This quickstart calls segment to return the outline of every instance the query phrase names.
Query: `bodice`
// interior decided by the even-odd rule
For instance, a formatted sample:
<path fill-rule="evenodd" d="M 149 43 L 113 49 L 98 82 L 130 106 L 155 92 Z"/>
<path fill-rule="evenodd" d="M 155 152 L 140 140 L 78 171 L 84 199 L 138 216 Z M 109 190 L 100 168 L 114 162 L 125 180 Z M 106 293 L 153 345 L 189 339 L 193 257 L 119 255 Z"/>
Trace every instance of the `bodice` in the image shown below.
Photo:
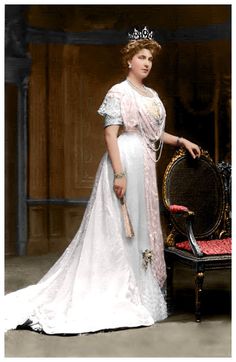
<path fill-rule="evenodd" d="M 141 135 L 149 149 L 154 152 L 160 149 L 160 147 L 155 145 L 156 141 L 161 141 L 161 136 L 164 131 L 166 114 L 165 109 L 157 93 L 150 88 L 148 88 L 150 96 L 146 96 L 142 95 L 132 87 L 130 85 L 128 81 L 126 80 L 112 87 L 108 92 L 103 102 L 98 111 L 99 114 L 105 116 L 105 127 L 114 124 L 123 125 L 125 131 L 138 131 Z"/>

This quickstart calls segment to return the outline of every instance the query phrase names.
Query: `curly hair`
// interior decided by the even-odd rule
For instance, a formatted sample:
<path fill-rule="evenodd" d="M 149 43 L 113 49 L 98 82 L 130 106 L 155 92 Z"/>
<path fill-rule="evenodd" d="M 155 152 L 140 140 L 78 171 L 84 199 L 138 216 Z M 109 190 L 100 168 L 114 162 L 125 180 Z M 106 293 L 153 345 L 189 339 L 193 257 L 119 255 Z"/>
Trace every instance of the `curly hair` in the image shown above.
<path fill-rule="evenodd" d="M 157 42 L 155 40 L 143 39 L 137 39 L 139 40 L 135 40 L 129 41 L 127 45 L 121 49 L 122 59 L 122 64 L 126 69 L 128 66 L 128 61 L 132 59 L 134 55 L 138 53 L 140 50 L 144 49 L 148 49 L 152 54 L 153 58 L 155 58 L 158 53 L 159 53 L 161 49 L 161 45 Z"/>

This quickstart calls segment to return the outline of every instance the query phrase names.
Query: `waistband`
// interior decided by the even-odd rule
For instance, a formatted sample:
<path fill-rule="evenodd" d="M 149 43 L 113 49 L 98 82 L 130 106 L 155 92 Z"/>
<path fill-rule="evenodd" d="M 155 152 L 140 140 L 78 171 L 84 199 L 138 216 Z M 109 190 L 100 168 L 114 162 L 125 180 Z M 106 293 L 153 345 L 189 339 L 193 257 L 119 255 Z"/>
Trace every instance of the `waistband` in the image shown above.
<path fill-rule="evenodd" d="M 122 134 L 128 133 L 132 133 L 141 134 L 139 130 L 137 129 L 126 129 L 122 131 Z"/>

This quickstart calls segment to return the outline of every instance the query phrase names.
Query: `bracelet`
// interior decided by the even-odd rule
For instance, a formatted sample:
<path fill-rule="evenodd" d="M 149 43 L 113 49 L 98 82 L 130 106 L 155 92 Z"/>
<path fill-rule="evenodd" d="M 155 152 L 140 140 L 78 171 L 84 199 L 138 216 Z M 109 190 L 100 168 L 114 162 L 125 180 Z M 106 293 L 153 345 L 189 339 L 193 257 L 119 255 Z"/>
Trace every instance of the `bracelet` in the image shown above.
<path fill-rule="evenodd" d="M 114 173 L 114 179 L 119 179 L 125 176 L 125 172 L 120 172 L 122 173 Z"/>

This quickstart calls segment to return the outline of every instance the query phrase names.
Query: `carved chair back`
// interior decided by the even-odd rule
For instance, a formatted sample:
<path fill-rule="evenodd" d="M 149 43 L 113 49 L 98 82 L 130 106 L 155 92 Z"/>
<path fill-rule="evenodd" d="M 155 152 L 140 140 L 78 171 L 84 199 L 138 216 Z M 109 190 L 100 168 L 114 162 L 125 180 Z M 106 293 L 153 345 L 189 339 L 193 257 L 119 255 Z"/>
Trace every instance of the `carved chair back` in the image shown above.
<path fill-rule="evenodd" d="M 225 192 L 225 184 L 219 168 L 218 168 L 210 157 L 207 151 L 201 151 L 201 157 L 197 159 L 193 159 L 185 149 L 179 149 L 172 159 L 167 168 L 164 175 L 163 188 L 163 197 L 164 203 L 167 208 L 171 205 L 181 205 L 185 206 L 195 214 L 193 229 L 194 234 L 197 239 L 211 239 L 215 237 L 220 237 L 225 228 L 226 208 L 228 204 L 228 198 Z M 185 235 L 186 231 L 185 220 L 176 214 L 171 214 L 171 221 L 175 228 L 180 234 Z"/>

